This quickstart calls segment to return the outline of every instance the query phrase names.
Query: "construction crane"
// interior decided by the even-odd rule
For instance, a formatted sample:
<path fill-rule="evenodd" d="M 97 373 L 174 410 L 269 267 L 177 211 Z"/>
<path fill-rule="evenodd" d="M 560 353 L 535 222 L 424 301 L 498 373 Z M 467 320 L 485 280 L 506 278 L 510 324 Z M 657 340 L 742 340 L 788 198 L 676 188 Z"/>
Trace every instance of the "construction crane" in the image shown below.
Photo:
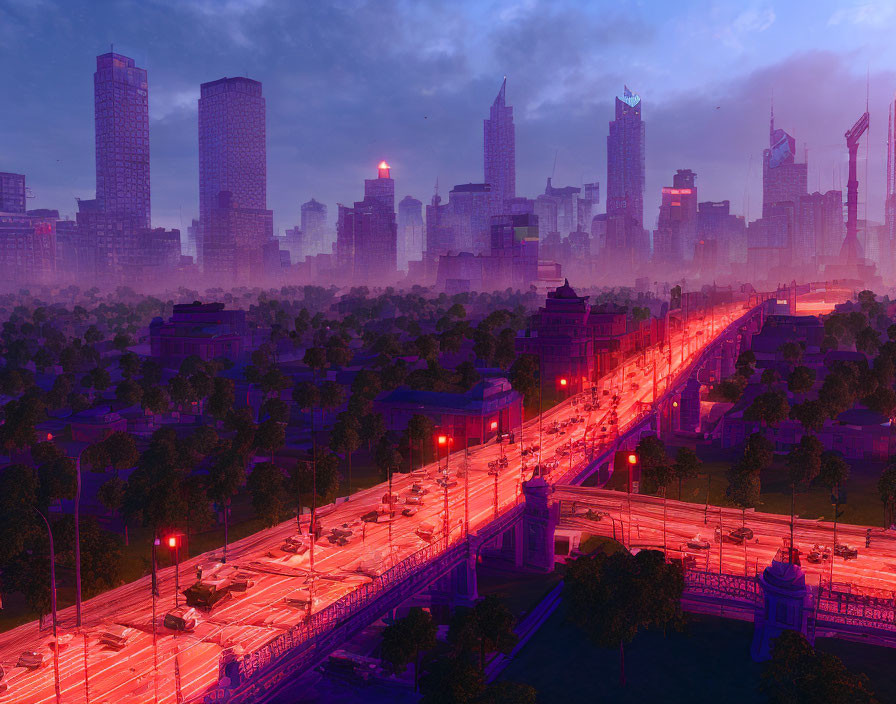
<path fill-rule="evenodd" d="M 841 249 L 840 258 L 844 263 L 856 264 L 863 258 L 861 246 L 857 238 L 858 220 L 858 191 L 857 168 L 857 155 L 860 138 L 869 129 L 870 117 L 867 107 L 865 112 L 845 134 L 845 137 L 849 155 L 849 164 L 847 188 L 847 215 L 846 236 Z"/>

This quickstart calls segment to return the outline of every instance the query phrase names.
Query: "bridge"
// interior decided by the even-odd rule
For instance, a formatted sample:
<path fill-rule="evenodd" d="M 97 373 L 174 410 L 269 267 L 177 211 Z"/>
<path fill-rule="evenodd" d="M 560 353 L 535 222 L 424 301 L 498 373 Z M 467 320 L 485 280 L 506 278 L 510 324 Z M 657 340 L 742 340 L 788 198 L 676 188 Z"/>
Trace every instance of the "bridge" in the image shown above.
<path fill-rule="evenodd" d="M 84 603 L 85 629 L 74 631 L 72 608 L 61 612 L 61 629 L 75 637 L 77 646 L 60 651 L 58 688 L 65 702 L 111 701 L 116 698 L 165 702 L 200 701 L 207 697 L 239 703 L 271 700 L 286 680 L 313 666 L 344 641 L 419 592 L 428 591 L 435 602 L 468 603 L 476 598 L 476 560 L 483 553 L 501 552 L 517 565 L 550 571 L 554 564 L 554 533 L 558 525 L 551 485 L 580 482 L 599 468 L 617 448 L 630 446 L 646 428 L 668 433 L 673 416 L 661 412 L 677 399 L 687 409 L 687 383 L 712 365 L 734 364 L 737 336 L 759 328 L 763 316 L 775 306 L 793 307 L 800 289 L 789 289 L 720 305 L 702 315 L 674 315 L 667 347 L 646 350 L 634 366 L 635 388 L 620 388 L 614 373 L 596 383 L 598 390 L 618 392 L 612 436 L 597 434 L 609 411 L 595 409 L 562 433 L 552 433 L 555 424 L 584 414 L 572 398 L 522 426 L 515 446 L 487 444 L 443 459 L 444 468 L 429 466 L 355 494 L 323 511 L 325 525 L 347 532 L 344 540 L 315 540 L 316 561 L 310 562 L 307 529 L 298 536 L 294 519 L 239 541 L 229 547 L 227 566 L 202 555 L 181 564 L 182 575 L 203 566 L 209 579 L 240 576 L 248 588 L 203 618 L 192 635 L 162 630 L 156 609 L 167 610 L 152 599 L 147 577 Z M 32 671 L 8 670 L 6 701 L 53 702 L 56 698 L 53 666 Z M 363 524 L 358 517 L 381 506 L 383 491 L 424 496 L 418 514 L 374 524 Z M 23 650 L 47 642 L 34 622 L 0 635 L 0 662 L 6 667 Z M 103 632 L 118 627 L 133 632 L 123 649 L 112 658 L 102 643 Z M 163 600 L 172 599 L 177 576 L 170 567 L 158 575 Z M 506 452 L 514 455 L 502 470 L 491 467 Z M 291 541 L 303 544 L 301 553 L 283 549 Z M 540 476 L 531 478 L 537 464 Z"/>

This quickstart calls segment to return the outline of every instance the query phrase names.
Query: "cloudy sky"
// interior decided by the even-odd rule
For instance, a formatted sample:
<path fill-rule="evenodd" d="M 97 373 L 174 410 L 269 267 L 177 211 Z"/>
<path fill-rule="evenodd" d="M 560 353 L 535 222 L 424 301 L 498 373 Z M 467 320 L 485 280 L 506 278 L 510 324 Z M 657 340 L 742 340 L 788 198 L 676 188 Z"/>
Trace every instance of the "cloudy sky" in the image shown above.
<path fill-rule="evenodd" d="M 896 87 L 896 1 L 783 0 L 779 2 L 688 0 L 522 0 L 507 2 L 496 0 L 121 0 L 0 0 L 0 60 L 5 81 L 0 115 L 0 171 L 26 172 L 34 206 L 74 212 L 74 197 L 94 196 L 93 76 L 96 55 L 114 46 L 149 71 L 153 223 L 174 228 L 187 223 L 198 211 L 197 102 L 200 82 L 244 74 L 263 82 L 267 106 L 268 154 L 268 202 L 280 230 L 297 222 L 300 203 L 314 196 L 331 207 L 361 198 L 364 177 L 372 177 L 380 158 L 392 163 L 398 198 L 410 194 L 428 202 L 437 176 L 443 187 L 482 179 L 482 122 L 505 74 L 516 123 L 518 196 L 540 194 L 556 160 L 555 183 L 577 185 L 590 180 L 606 181 L 606 136 L 614 98 L 626 83 L 642 96 L 647 132 L 646 224 L 655 224 L 659 190 L 679 167 L 696 170 L 701 200 L 731 200 L 733 209 L 756 218 L 761 208 L 761 152 L 767 141 L 769 103 L 773 96 L 778 125 L 790 131 L 808 152 L 810 190 L 846 187 L 844 133 L 864 110 L 868 79 L 871 117 L 870 148 L 861 150 L 860 181 L 867 174 L 867 217 L 882 219 L 888 102 Z"/>

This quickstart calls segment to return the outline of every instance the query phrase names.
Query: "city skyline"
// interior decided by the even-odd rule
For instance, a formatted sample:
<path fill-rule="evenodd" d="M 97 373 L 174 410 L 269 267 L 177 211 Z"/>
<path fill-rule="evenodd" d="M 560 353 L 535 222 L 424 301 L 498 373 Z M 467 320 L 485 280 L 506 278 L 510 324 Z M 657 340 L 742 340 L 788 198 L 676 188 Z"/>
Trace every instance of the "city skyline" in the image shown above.
<path fill-rule="evenodd" d="M 479 180 L 476 154 L 482 148 L 477 126 L 502 74 L 508 75 L 508 103 L 515 107 L 518 194 L 535 195 L 557 159 L 554 183 L 576 185 L 602 179 L 606 157 L 600 125 L 609 121 L 612 99 L 624 81 L 645 98 L 648 129 L 645 226 L 654 227 L 661 188 L 677 168 L 690 168 L 702 176 L 701 198 L 732 201 L 732 212 L 758 217 L 761 206 L 761 156 L 764 124 L 773 92 L 778 123 L 810 149 L 809 190 L 827 190 L 844 185 L 846 155 L 839 136 L 863 105 L 865 69 L 870 70 L 871 110 L 868 217 L 883 220 L 886 113 L 895 77 L 882 69 L 887 47 L 872 57 L 881 37 L 872 27 L 860 33 L 858 23 L 869 20 L 872 7 L 854 16 L 820 12 L 821 32 L 840 32 L 839 50 L 809 53 L 801 37 L 773 47 L 793 10 L 778 6 L 730 17 L 716 7 L 700 25 L 689 7 L 676 22 L 691 18 L 693 33 L 708 32 L 710 20 L 751 37 L 748 50 L 719 30 L 719 40 L 706 48 L 730 74 L 704 69 L 700 86 L 678 73 L 675 81 L 657 81 L 656 61 L 621 72 L 614 62 L 581 84 L 578 105 L 571 104 L 573 85 L 556 77 L 579 79 L 596 58 L 582 47 L 545 54 L 560 16 L 594 22 L 593 15 L 580 8 L 531 5 L 499 13 L 484 48 L 436 49 L 410 81 L 388 81 L 391 90 L 372 100 L 370 85 L 361 91 L 376 108 L 365 121 L 356 98 L 347 98 L 343 83 L 359 59 L 356 51 L 344 57 L 341 75 L 328 86 L 320 83 L 334 68 L 316 63 L 288 82 L 283 69 L 299 51 L 284 51 L 282 62 L 261 63 L 255 37 L 262 24 L 287 12 L 275 4 L 262 3 L 250 8 L 234 2 L 220 18 L 200 14 L 209 31 L 243 32 L 244 42 L 235 42 L 232 58 L 210 49 L 196 62 L 182 44 L 169 56 L 147 46 L 126 24 L 105 31 L 119 50 L 149 72 L 154 224 L 184 229 L 197 214 L 195 129 L 181 129 L 195 122 L 199 83 L 243 72 L 265 84 L 269 107 L 269 202 L 279 232 L 299 222 L 299 205 L 313 196 L 335 212 L 335 202 L 352 202 L 352 185 L 383 158 L 395 168 L 397 195 L 428 201 L 435 176 L 445 185 Z M 26 120 L 39 96 L 27 90 L 0 121 L 13 146 L 5 170 L 27 174 L 34 207 L 59 207 L 62 213 L 74 213 L 73 195 L 91 198 L 90 139 L 83 139 L 93 117 L 85 107 L 86 67 L 99 52 L 85 52 L 81 35 L 78 50 L 62 67 L 49 54 L 43 67 L 56 66 L 51 83 L 69 107 L 65 119 Z M 641 51 L 672 39 L 656 35 L 664 13 L 648 18 L 627 5 L 601 27 L 628 27 L 629 33 L 613 42 Z M 509 33 L 529 31 L 539 15 L 546 25 L 531 58 L 516 56 L 501 39 Z M 409 66 L 391 49 L 378 59 L 387 77 L 408 76 Z M 26 28 L 36 19 L 24 8 L 7 4 L 8 26 Z M 331 10 L 327 18 L 334 28 L 359 22 L 362 17 Z M 440 60 L 455 78 L 421 81 L 417 73 L 433 71 Z M 51 148 L 32 149 L 40 125 L 57 136 Z M 175 16 L 184 19 L 203 12 L 200 5 L 187 4 Z M 479 33 L 484 19 L 467 6 L 462 10 Z M 689 131 L 702 139 L 680 135 L 684 113 L 697 128 Z M 388 17 L 411 17 L 410 10 L 397 6 L 383 10 Z M 811 77 L 825 76 L 826 89 L 810 92 Z M 407 46 L 410 29 L 395 33 L 395 46 Z M 735 114 L 719 120 L 734 100 L 745 105 Z M 352 129 L 351 145 L 338 145 L 339 132 Z M 353 44 L 380 26 L 375 23 L 351 40 Z M 732 69 L 732 55 L 747 59 Z M 526 70 L 539 58 L 538 70 Z M 823 108 L 826 120 L 814 119 Z"/>

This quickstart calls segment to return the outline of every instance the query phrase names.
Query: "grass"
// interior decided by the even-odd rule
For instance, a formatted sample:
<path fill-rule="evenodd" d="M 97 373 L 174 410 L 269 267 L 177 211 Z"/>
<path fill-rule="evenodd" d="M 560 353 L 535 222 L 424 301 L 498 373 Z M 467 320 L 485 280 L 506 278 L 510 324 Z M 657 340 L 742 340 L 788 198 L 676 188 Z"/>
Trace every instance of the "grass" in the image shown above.
<path fill-rule="evenodd" d="M 683 632 L 642 632 L 625 649 L 626 687 L 621 687 L 619 681 L 619 648 L 598 648 L 567 618 L 565 604 L 547 620 L 503 673 L 502 678 L 529 684 L 537 689 L 539 704 L 591 701 L 639 704 L 643 702 L 670 702 L 746 704 L 764 700 L 758 689 L 762 667 L 749 659 L 753 629 L 752 623 L 707 616 L 690 616 Z M 892 650 L 840 640 L 819 639 L 815 646 L 838 655 L 850 669 L 866 673 L 881 702 L 896 701 L 896 680 L 892 676 Z"/>

